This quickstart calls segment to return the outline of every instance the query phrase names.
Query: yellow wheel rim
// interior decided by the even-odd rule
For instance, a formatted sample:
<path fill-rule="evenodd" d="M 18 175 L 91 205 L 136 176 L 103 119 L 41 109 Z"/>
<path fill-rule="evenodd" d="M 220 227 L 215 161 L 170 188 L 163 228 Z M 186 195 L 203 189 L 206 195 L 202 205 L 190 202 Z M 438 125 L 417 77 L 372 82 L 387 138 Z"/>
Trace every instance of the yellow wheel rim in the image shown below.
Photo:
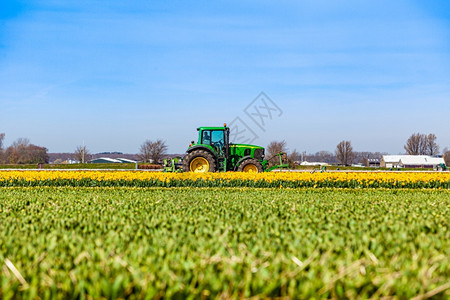
<path fill-rule="evenodd" d="M 201 157 L 197 157 L 192 160 L 190 164 L 190 170 L 191 172 L 200 173 L 204 173 L 209 171 L 209 163 L 205 158 Z"/>
<path fill-rule="evenodd" d="M 243 172 L 255 172 L 257 173 L 258 171 L 257 166 L 252 164 L 249 164 L 245 166 L 244 165 Z"/>

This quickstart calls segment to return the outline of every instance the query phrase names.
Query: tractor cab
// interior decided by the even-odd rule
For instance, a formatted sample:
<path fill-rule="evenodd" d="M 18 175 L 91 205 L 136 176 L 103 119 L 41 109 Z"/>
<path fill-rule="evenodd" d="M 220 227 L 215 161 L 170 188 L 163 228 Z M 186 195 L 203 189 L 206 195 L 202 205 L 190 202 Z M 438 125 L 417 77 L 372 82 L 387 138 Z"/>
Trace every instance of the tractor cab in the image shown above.
<path fill-rule="evenodd" d="M 207 172 L 213 172 L 221 170 L 226 171 L 228 170 L 229 144 L 229 136 L 230 130 L 225 123 L 223 127 L 201 127 L 197 128 L 198 132 L 198 139 L 197 143 L 191 143 L 187 151 L 188 153 L 183 161 L 183 171 L 200 172 L 198 173 Z"/>
<path fill-rule="evenodd" d="M 197 144 L 209 146 L 216 152 L 219 157 L 226 157 L 226 150 L 228 143 L 229 129 L 226 127 L 221 127 L 217 128 L 213 127 L 198 128 L 199 132 L 199 140 Z"/>

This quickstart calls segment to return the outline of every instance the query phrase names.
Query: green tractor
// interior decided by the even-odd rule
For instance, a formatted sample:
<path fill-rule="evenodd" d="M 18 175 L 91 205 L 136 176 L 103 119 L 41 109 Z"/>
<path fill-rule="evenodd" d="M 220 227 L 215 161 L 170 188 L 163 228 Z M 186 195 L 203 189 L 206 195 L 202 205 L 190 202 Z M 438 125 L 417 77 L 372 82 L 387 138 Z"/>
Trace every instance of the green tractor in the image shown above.
<path fill-rule="evenodd" d="M 445 165 L 447 164 L 443 163 L 442 163 L 436 166 L 436 168 L 437 171 L 446 171 L 450 169 Z"/>
<path fill-rule="evenodd" d="M 259 146 L 244 144 L 234 144 L 230 142 L 230 129 L 225 123 L 223 127 L 201 127 L 197 128 L 199 134 L 197 143 L 192 141 L 182 162 L 179 159 L 165 160 L 165 171 L 171 172 L 178 171 L 180 166 L 184 172 L 193 172 L 197 173 L 214 172 L 239 171 L 244 172 L 260 172 L 271 171 L 275 169 L 288 168 L 289 164 L 283 164 L 282 157 L 286 153 L 278 153 L 280 164 L 268 168 L 268 160 L 263 159 L 265 155 L 263 147 Z"/>

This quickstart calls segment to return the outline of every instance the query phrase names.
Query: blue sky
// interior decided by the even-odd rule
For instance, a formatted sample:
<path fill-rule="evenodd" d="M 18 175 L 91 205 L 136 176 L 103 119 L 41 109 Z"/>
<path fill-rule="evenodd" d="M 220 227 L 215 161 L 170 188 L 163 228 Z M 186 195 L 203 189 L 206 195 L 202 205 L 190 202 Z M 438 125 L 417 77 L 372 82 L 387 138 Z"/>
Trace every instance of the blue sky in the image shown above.
<path fill-rule="evenodd" d="M 355 150 L 400 153 L 407 138 L 414 132 L 436 133 L 441 149 L 450 145 L 450 2 L 445 0 L 425 1 L 400 0 L 396 1 L 138 1 L 79 1 L 0 1 L 0 132 L 5 132 L 7 146 L 19 137 L 29 138 L 32 143 L 47 147 L 50 152 L 71 152 L 84 142 L 92 152 L 117 151 L 136 153 L 144 140 L 162 138 L 168 143 L 170 153 L 182 153 L 196 136 L 197 126 L 220 125 L 239 117 L 259 136 L 253 143 L 265 146 L 272 140 L 286 140 L 290 149 L 311 152 L 322 150 L 333 151 L 340 140 L 351 140 Z M 283 112 L 267 122 L 263 131 L 246 116 L 244 110 L 263 90 Z"/>

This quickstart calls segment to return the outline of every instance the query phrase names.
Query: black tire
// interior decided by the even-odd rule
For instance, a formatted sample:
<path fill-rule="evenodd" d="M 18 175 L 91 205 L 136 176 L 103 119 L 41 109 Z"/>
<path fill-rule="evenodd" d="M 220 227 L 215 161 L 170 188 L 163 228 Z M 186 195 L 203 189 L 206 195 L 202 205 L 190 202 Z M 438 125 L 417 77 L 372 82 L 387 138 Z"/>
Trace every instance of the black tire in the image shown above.
<path fill-rule="evenodd" d="M 263 172 L 263 167 L 261 163 L 258 160 L 250 158 L 245 160 L 238 166 L 238 167 L 237 171 L 242 172 L 249 172 L 245 169 L 247 169 L 252 166 L 258 171 L 255 172 L 259 173 Z"/>
<path fill-rule="evenodd" d="M 183 172 L 191 172 L 190 166 L 192 161 L 197 158 L 201 157 L 207 160 L 209 165 L 209 170 L 205 171 L 206 172 L 215 172 L 216 170 L 216 164 L 215 159 L 213 155 L 207 151 L 203 150 L 194 150 L 186 155 L 183 160 Z"/>

